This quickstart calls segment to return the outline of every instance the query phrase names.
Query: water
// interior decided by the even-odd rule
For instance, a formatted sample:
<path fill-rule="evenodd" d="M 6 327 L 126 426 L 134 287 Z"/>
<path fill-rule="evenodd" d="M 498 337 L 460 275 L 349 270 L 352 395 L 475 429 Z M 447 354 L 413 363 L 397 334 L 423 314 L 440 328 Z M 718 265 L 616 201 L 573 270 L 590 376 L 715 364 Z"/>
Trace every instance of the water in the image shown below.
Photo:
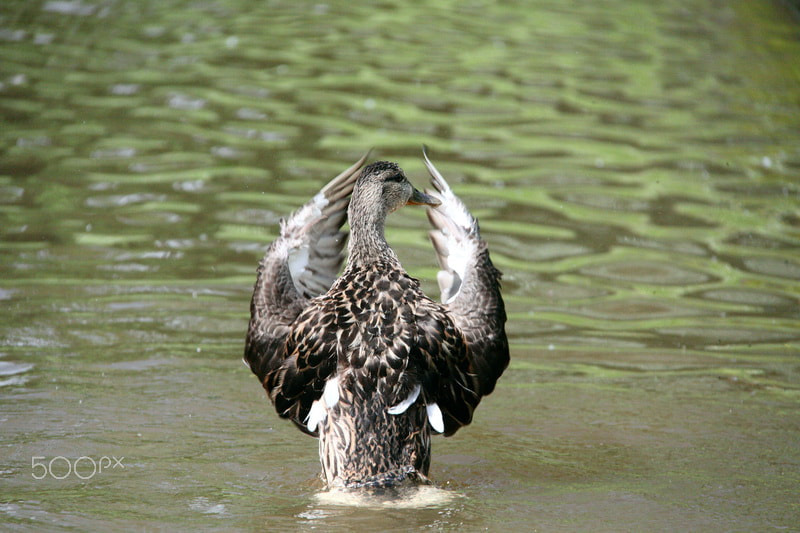
<path fill-rule="evenodd" d="M 4 529 L 168 528 L 306 530 L 798 530 L 800 471 L 800 200 L 800 50 L 797 13 L 779 1 L 559 2 L 424 4 L 360 6 L 355 3 L 46 1 L 10 0 L 0 6 L 0 521 Z M 255 378 L 240 363 L 256 264 L 283 217 L 366 150 L 400 163 L 419 186 L 425 182 L 420 147 L 429 144 L 433 160 L 478 217 L 504 280 L 513 361 L 494 393 L 479 406 L 474 423 L 451 439 L 435 439 L 431 474 L 437 488 L 393 500 L 340 501 L 321 492 L 315 442 L 275 416 Z M 422 209 L 407 208 L 391 217 L 387 235 L 408 269 L 435 295 L 435 265 Z"/>

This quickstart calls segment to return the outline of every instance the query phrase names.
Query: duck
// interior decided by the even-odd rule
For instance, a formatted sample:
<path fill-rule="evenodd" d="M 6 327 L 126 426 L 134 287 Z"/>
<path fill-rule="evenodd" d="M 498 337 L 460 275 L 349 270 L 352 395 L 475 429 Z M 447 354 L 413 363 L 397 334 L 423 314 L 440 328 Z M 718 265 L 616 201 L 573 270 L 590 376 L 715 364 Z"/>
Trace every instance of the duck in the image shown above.
<path fill-rule="evenodd" d="M 369 153 L 325 185 L 312 199 L 280 223 L 279 236 L 271 243 L 258 265 L 250 308 L 251 316 L 246 337 L 244 361 L 260 381 L 279 416 L 294 423 L 303 432 L 318 439 L 322 481 L 330 488 L 392 487 L 407 483 L 428 485 L 431 459 L 431 436 L 439 434 L 449 437 L 470 423 L 481 398 L 491 393 L 509 362 L 509 347 L 505 330 L 506 314 L 500 286 L 501 272 L 492 264 L 487 243 L 481 238 L 478 223 L 432 163 L 424 146 L 423 155 L 433 189 L 422 192 L 414 187 L 398 164 L 381 160 L 364 167 Z M 417 280 L 408 274 L 384 236 L 387 215 L 406 205 L 424 205 L 432 228 L 429 234 L 440 268 L 436 277 L 441 294 L 440 302 L 427 297 Z M 347 261 L 340 274 L 347 246 Z"/>

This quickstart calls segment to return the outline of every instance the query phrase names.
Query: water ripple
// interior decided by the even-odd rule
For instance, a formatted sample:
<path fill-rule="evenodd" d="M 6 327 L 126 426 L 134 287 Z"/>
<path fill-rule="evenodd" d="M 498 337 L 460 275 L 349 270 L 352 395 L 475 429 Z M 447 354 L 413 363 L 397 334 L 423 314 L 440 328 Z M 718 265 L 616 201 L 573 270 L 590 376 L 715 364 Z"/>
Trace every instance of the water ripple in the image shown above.
<path fill-rule="evenodd" d="M 619 263 L 606 263 L 590 265 L 580 269 L 581 273 L 590 276 L 604 278 L 617 281 L 624 281 L 657 285 L 686 285 L 701 284 L 714 279 L 712 275 L 665 262 L 661 263 L 633 260 Z"/>

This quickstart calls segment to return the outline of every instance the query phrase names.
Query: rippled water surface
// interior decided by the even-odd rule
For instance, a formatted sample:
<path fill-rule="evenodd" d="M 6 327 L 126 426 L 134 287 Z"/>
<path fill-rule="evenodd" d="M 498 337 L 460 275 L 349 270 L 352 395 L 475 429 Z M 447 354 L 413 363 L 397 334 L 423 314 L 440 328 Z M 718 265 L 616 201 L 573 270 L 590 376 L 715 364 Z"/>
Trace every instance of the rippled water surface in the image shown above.
<path fill-rule="evenodd" d="M 3 529 L 200 528 L 204 529 L 341 530 L 797 530 L 800 518 L 800 25 L 788 1 L 703 0 L 485 3 L 477 2 L 383 4 L 219 1 L 5 0 L 0 7 L 0 518 Z M 366 150 L 400 163 L 419 186 L 425 182 L 420 147 L 426 142 L 437 165 L 477 216 L 504 278 L 513 362 L 470 426 L 451 439 L 435 439 L 432 475 L 438 486 L 418 494 L 347 501 L 320 493 L 316 443 L 276 416 L 257 382 L 240 361 L 257 261 L 276 232 L 276 223 Z M 435 296 L 435 266 L 423 210 L 408 208 L 391 217 L 387 234 L 407 268 Z"/>

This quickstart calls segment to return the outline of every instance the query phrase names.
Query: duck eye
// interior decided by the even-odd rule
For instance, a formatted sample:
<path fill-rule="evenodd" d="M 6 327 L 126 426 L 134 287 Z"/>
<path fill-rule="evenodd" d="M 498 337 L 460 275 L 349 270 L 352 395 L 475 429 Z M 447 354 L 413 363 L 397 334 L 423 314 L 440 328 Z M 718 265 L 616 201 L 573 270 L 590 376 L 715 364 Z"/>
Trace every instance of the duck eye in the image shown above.
<path fill-rule="evenodd" d="M 397 183 L 404 181 L 405 177 L 401 174 L 397 173 L 399 174 L 392 174 L 388 176 L 385 180 L 387 182 L 399 182 Z"/>

